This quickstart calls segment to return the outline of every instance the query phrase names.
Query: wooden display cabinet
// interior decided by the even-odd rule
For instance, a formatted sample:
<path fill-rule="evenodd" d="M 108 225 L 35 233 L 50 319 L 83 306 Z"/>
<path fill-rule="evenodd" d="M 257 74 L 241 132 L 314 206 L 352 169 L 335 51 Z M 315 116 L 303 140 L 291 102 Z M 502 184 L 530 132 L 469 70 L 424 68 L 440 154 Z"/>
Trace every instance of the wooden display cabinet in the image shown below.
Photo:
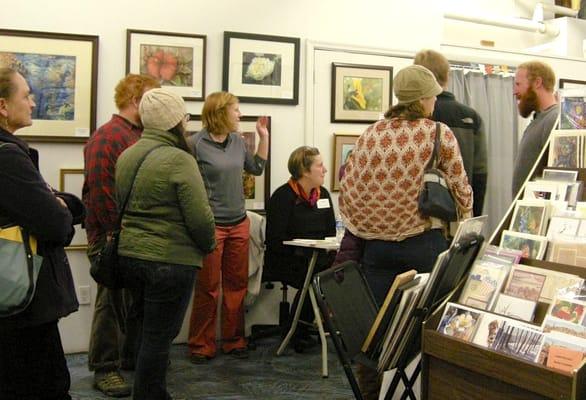
<path fill-rule="evenodd" d="M 538 364 L 518 359 L 465 341 L 441 334 L 436 331 L 445 307 L 440 307 L 423 325 L 422 354 L 422 399 L 427 400 L 543 400 L 547 399 L 566 400 L 586 400 L 586 360 L 571 373 L 554 370 Z M 575 274 L 586 279 L 586 268 L 572 266 L 545 261 L 522 259 L 521 264 Z M 499 245 L 501 232 L 509 226 L 514 207 L 511 207 L 490 240 L 491 244 Z M 547 309 L 547 304 L 539 302 L 536 314 L 538 323 L 542 321 Z M 586 169 L 580 169 L 578 180 L 586 181 Z M 451 297 L 454 301 L 459 298 L 459 291 Z M 545 151 L 542 156 L 547 156 Z"/>

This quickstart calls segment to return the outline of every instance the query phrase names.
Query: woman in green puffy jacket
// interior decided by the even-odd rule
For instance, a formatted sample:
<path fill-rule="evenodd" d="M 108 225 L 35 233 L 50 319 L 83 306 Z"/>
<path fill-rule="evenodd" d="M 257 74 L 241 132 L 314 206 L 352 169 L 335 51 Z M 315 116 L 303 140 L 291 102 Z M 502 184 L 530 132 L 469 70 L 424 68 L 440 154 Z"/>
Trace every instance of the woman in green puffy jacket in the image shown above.
<path fill-rule="evenodd" d="M 195 159 L 188 149 L 183 135 L 188 117 L 182 97 L 162 88 L 150 90 L 144 94 L 139 106 L 139 112 L 144 128 L 141 139 L 122 153 L 116 164 L 116 197 L 120 208 L 129 195 L 123 218 L 118 253 L 121 257 L 121 271 L 124 285 L 132 290 L 137 300 L 137 313 L 142 320 L 142 330 L 138 344 L 136 369 L 134 383 L 134 399 L 168 399 L 165 377 L 171 344 L 180 329 L 194 285 L 196 268 L 201 267 L 202 257 L 215 248 L 214 218 L 208 202 L 205 188 Z"/>

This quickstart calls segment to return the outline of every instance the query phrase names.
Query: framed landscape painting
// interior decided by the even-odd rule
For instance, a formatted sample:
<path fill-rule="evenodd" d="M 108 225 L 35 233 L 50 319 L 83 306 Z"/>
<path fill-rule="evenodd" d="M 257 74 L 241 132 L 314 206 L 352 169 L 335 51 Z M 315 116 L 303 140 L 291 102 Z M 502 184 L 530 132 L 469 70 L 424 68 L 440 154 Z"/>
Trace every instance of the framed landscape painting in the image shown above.
<path fill-rule="evenodd" d="M 170 32 L 163 32 L 127 29 L 127 38 L 126 73 L 147 74 L 160 81 L 161 86 L 173 91 L 188 101 L 197 101 L 205 99 L 205 72 L 206 50 L 206 36 L 202 35 Z"/>
<path fill-rule="evenodd" d="M 96 127 L 97 68 L 98 62 L 98 36 L 0 29 L 0 67 L 8 67 L 17 70 L 27 81 L 31 90 L 31 95 L 36 104 L 32 115 L 33 125 L 19 130 L 15 134 L 29 141 L 46 142 L 85 142 Z"/>
<path fill-rule="evenodd" d="M 259 176 L 250 175 L 247 171 L 243 172 L 243 184 L 246 210 L 265 211 L 270 197 L 270 169 L 271 153 L 269 144 L 269 150 L 264 172 Z M 256 122 L 259 116 L 242 116 L 240 119 L 240 131 L 249 153 L 255 154 L 260 138 L 256 131 Z M 201 115 L 193 115 L 191 113 L 187 128 L 187 137 L 199 132 L 202 128 Z M 268 126 L 269 134 L 271 131 L 271 120 L 268 116 Z"/>
<path fill-rule="evenodd" d="M 370 123 L 382 118 L 384 114 L 392 104 L 392 89 L 393 67 L 332 63 L 331 122 L 364 123 Z"/>
<path fill-rule="evenodd" d="M 296 38 L 233 32 L 224 32 L 223 76 L 222 90 L 234 93 L 241 102 L 298 105 L 299 85 L 300 38 Z"/>

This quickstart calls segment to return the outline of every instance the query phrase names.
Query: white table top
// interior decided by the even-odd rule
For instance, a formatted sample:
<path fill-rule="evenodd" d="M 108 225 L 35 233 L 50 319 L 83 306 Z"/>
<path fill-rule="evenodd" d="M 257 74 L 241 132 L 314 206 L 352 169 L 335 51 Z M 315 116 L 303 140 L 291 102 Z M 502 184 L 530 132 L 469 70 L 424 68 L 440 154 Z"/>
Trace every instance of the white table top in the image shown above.
<path fill-rule="evenodd" d="M 326 239 L 322 240 L 316 239 L 295 239 L 287 241 L 283 241 L 283 244 L 293 246 L 319 249 L 328 250 L 337 250 L 340 246 L 338 242 L 333 238 L 331 239 Z"/>

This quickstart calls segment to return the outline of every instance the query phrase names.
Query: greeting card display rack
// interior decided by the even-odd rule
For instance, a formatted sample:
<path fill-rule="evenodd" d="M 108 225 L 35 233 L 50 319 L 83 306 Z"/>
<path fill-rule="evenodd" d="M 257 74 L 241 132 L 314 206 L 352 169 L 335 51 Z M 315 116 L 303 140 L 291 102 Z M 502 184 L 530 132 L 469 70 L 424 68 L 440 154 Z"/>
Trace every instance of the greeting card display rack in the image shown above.
<path fill-rule="evenodd" d="M 423 325 L 422 360 L 422 400 L 464 399 L 473 400 L 505 399 L 510 400 L 543 400 L 547 399 L 566 400 L 586 400 L 586 359 L 580 366 L 570 373 L 554 370 L 539 364 L 525 361 L 452 337 L 441 334 L 436 330 L 445 307 L 440 307 Z M 586 278 L 586 268 L 538 260 L 522 259 L 521 264 L 577 275 Z M 510 223 L 514 207 L 511 206 L 490 240 L 490 244 L 499 245 L 501 233 Z M 542 321 L 547 311 L 547 304 L 539 302 L 536 313 L 537 324 Z M 586 169 L 578 169 L 578 180 L 586 181 Z M 539 158 L 547 157 L 547 145 Z M 533 180 L 537 176 L 535 167 L 530 176 Z M 460 293 L 456 292 L 451 298 L 456 302 Z"/>

